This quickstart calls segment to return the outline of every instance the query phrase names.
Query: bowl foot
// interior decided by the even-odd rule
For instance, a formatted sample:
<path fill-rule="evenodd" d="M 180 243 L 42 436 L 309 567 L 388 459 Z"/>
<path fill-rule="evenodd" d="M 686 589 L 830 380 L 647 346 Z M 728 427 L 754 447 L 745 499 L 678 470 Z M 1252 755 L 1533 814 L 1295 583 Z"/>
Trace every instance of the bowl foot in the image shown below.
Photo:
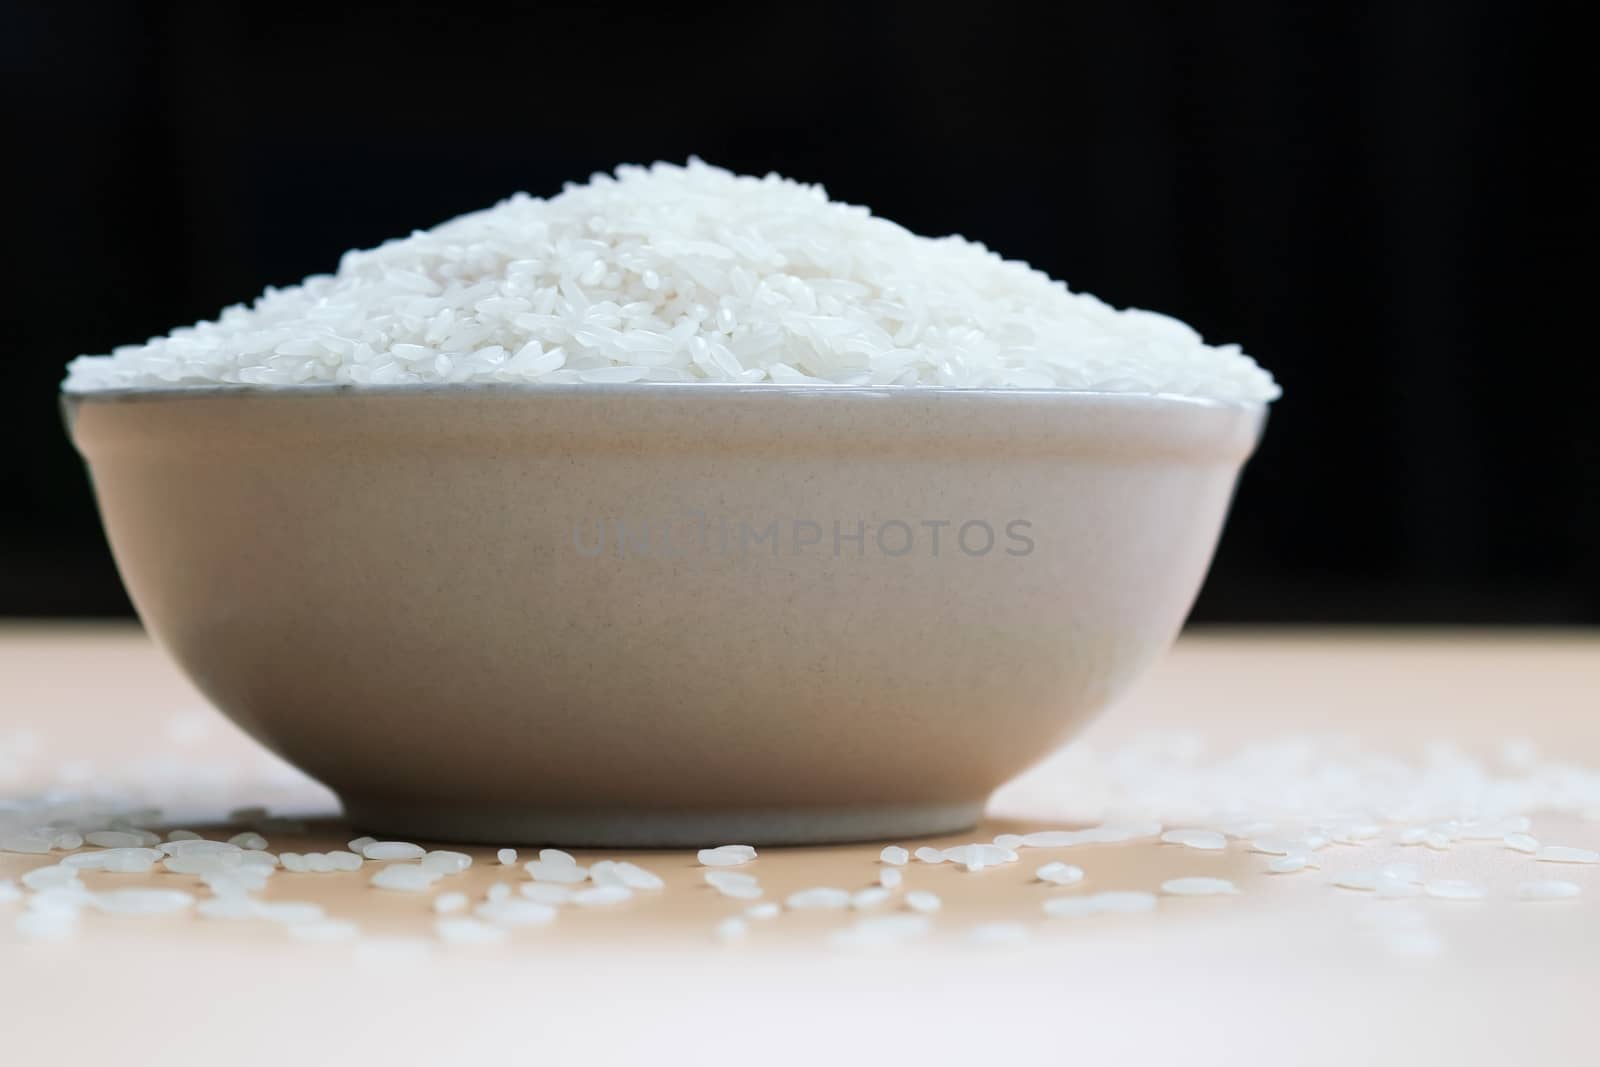
<path fill-rule="evenodd" d="M 732 843 L 759 845 L 804 845 L 925 836 L 956 832 L 973 827 L 981 817 L 983 802 L 826 809 L 791 808 L 678 810 L 666 809 L 614 810 L 578 810 L 495 808 L 455 808 L 398 800 L 370 801 L 355 797 L 342 797 L 350 824 L 362 832 L 400 838 L 478 843 L 628 848 L 704 847 Z"/>

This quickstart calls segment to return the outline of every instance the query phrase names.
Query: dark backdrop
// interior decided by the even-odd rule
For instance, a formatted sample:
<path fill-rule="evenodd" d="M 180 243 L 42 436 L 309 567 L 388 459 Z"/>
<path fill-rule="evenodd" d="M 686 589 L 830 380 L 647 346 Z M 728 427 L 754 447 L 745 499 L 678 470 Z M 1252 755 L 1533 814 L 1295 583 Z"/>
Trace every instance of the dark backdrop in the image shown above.
<path fill-rule="evenodd" d="M 54 393 L 67 358 L 150 336 L 335 264 L 342 249 L 373 244 L 524 189 L 540 196 L 615 163 L 697 155 L 742 171 L 781 170 L 928 234 L 962 232 L 1113 302 L 1156 308 L 1191 321 L 1212 341 L 1238 341 L 1277 374 L 1286 391 L 1248 474 L 1197 616 L 1209 620 L 1600 622 L 1594 349 L 1587 311 L 1593 305 L 1590 57 L 1570 6 L 1120 4 L 691 5 L 644 16 L 544 7 L 518 18 L 442 3 L 423 16 L 387 7 L 294 14 L 269 5 L 5 6 L 0 31 L 5 103 L 4 384 L 0 391 L 0 614 L 125 613 L 82 470 L 59 429 Z"/>

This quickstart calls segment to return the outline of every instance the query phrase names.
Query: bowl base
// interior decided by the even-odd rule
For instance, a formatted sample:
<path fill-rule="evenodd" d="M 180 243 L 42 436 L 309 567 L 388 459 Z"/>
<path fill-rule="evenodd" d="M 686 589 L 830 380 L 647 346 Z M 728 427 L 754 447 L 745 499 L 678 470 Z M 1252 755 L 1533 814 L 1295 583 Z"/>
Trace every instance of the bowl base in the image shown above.
<path fill-rule="evenodd" d="M 392 800 L 368 801 L 355 797 L 341 797 L 350 824 L 361 832 L 401 838 L 488 844 L 629 848 L 706 847 L 731 843 L 758 845 L 809 845 L 924 836 L 958 832 L 974 827 L 982 814 L 983 802 L 865 807 L 841 809 L 776 808 L 772 809 L 637 810 L 457 809 Z"/>

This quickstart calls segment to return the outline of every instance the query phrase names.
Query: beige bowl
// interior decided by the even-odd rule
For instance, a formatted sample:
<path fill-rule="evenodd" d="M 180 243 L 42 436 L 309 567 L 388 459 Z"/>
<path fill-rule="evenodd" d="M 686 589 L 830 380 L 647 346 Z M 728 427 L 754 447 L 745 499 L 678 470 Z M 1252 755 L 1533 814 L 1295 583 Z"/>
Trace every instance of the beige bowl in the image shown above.
<path fill-rule="evenodd" d="M 623 846 L 809 842 L 932 834 L 972 826 L 992 789 L 1066 740 L 1170 645 L 1204 577 L 1239 470 L 1261 429 L 1262 409 L 1169 398 L 1017 391 L 638 385 L 390 390 L 196 391 L 92 395 L 67 401 L 74 440 L 88 461 L 117 563 L 143 621 L 203 692 L 255 738 L 339 792 L 353 823 L 371 832 L 457 840 Z"/>

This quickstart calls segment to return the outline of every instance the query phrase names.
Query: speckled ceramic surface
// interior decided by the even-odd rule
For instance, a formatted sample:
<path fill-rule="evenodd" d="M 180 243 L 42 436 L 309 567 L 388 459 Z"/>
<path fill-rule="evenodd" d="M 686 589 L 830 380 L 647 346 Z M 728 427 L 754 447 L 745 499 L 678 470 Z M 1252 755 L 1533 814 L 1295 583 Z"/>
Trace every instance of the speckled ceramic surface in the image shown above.
<path fill-rule="evenodd" d="M 620 845 L 807 842 L 953 831 L 974 823 L 990 790 L 1064 741 L 1168 647 L 1209 564 L 1238 470 L 1260 433 L 1261 410 L 1177 399 L 1055 393 L 764 387 L 642 386 L 120 394 L 68 401 L 74 439 L 88 461 L 117 562 L 145 624 L 213 702 L 264 743 L 337 790 L 354 822 L 374 832 L 492 842 Z"/>

